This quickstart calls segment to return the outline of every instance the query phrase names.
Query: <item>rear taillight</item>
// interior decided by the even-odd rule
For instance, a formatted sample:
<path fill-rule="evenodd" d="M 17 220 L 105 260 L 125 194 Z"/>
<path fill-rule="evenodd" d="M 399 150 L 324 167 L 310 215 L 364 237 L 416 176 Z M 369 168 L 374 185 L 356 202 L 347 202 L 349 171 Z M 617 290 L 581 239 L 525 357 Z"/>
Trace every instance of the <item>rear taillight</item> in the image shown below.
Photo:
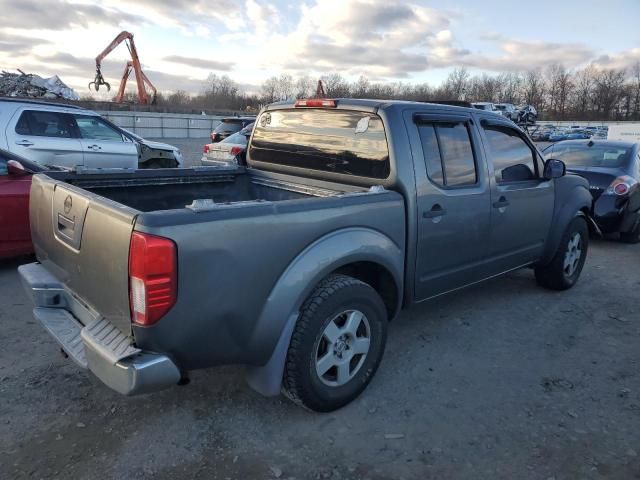
<path fill-rule="evenodd" d="M 241 147 L 235 146 L 230 149 L 230 154 L 234 156 L 239 155 L 244 149 Z"/>
<path fill-rule="evenodd" d="M 203 148 L 203 153 L 209 153 L 210 149 L 210 148 L 209 144 L 205 144 Z"/>
<path fill-rule="evenodd" d="M 611 194 L 615 194 L 621 196 L 627 195 L 638 188 L 638 182 L 632 177 L 624 175 L 626 176 L 621 176 L 615 179 L 607 189 L 606 193 Z"/>
<path fill-rule="evenodd" d="M 295 107 L 326 107 L 335 108 L 337 105 L 335 100 L 331 99 L 302 99 L 295 102 Z"/>
<path fill-rule="evenodd" d="M 165 238 L 138 232 L 134 232 L 131 238 L 129 258 L 129 274 L 130 304 L 132 321 L 139 325 L 146 326 L 153 325 L 167 313 L 175 303 L 177 296 L 177 253 L 175 243 Z"/>

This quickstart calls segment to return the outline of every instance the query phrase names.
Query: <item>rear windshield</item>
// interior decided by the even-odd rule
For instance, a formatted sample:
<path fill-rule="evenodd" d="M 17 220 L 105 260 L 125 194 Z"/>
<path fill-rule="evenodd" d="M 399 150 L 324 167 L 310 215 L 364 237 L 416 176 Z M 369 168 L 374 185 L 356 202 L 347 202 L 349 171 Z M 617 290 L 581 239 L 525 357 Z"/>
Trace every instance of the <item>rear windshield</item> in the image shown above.
<path fill-rule="evenodd" d="M 238 132 L 231 135 L 220 142 L 221 143 L 227 143 L 240 145 L 244 145 L 246 146 L 248 140 L 247 135 L 241 132 Z"/>
<path fill-rule="evenodd" d="M 242 129 L 243 123 L 239 120 L 228 120 L 226 119 L 221 121 L 214 129 L 214 133 L 231 132 L 237 132 Z"/>
<path fill-rule="evenodd" d="M 604 145 L 594 145 L 590 147 L 586 144 L 582 145 L 565 145 L 557 144 L 544 151 L 546 158 L 553 158 L 561 160 L 568 166 L 585 167 L 603 167 L 618 168 L 627 165 L 631 154 L 631 148 L 606 146 Z"/>
<path fill-rule="evenodd" d="M 377 179 L 387 178 L 390 172 L 389 153 L 382 120 L 376 115 L 362 112 L 328 109 L 308 109 L 304 108 L 264 112 L 256 123 L 250 148 L 250 160 L 275 164 Z"/>

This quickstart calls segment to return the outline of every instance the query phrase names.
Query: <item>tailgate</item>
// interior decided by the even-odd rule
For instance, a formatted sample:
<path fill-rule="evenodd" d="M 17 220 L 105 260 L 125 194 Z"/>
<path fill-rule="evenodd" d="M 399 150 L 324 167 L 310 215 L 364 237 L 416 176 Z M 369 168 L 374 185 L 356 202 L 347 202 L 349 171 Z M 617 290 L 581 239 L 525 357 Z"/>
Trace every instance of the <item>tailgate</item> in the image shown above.
<path fill-rule="evenodd" d="M 130 321 L 128 279 L 128 260 L 130 239 L 137 211 L 67 183 L 40 174 L 34 176 L 31 189 L 30 204 L 30 217 L 33 243 L 37 258 L 51 274 L 57 278 L 72 295 L 112 323 L 126 334 L 130 334 Z"/>

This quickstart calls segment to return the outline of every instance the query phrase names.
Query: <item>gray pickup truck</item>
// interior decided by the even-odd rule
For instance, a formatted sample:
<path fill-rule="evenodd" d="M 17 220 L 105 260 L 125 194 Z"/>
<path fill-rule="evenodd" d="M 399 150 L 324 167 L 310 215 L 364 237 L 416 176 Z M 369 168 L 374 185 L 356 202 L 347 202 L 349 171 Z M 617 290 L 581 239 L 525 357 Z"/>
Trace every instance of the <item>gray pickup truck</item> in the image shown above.
<path fill-rule="evenodd" d="M 124 394 L 146 393 L 187 381 L 189 371 L 224 364 L 245 364 L 249 384 L 263 395 L 285 394 L 297 403 L 315 411 L 331 411 L 357 398 L 374 376 L 383 355 L 388 325 L 402 308 L 522 267 L 532 267 L 541 286 L 562 290 L 575 285 L 587 255 L 591 198 L 586 180 L 566 173 L 562 162 L 551 159 L 544 163 L 539 151 L 513 123 L 494 114 L 474 109 L 423 103 L 339 99 L 301 101 L 270 105 L 260 113 L 249 143 L 246 167 L 199 168 L 100 175 L 54 172 L 33 176 L 30 210 L 32 234 L 38 262 L 20 267 L 21 278 L 35 303 L 34 315 L 78 365 L 89 369 L 108 386 Z"/>

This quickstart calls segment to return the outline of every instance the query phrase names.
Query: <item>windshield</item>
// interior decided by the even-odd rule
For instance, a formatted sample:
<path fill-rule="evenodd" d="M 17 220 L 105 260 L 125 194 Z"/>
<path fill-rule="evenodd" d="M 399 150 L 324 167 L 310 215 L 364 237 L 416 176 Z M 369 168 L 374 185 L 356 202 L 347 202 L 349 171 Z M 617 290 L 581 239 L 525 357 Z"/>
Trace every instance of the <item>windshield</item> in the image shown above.
<path fill-rule="evenodd" d="M 495 105 L 496 109 L 501 110 L 506 110 L 506 106 L 502 105 Z"/>
<path fill-rule="evenodd" d="M 618 168 L 624 166 L 628 161 L 631 154 L 631 148 L 627 147 L 615 147 L 603 145 L 594 145 L 590 147 L 586 145 L 564 145 L 558 144 L 545 151 L 546 158 L 553 158 L 561 160 L 568 166 L 583 167 L 599 167 Z"/>

